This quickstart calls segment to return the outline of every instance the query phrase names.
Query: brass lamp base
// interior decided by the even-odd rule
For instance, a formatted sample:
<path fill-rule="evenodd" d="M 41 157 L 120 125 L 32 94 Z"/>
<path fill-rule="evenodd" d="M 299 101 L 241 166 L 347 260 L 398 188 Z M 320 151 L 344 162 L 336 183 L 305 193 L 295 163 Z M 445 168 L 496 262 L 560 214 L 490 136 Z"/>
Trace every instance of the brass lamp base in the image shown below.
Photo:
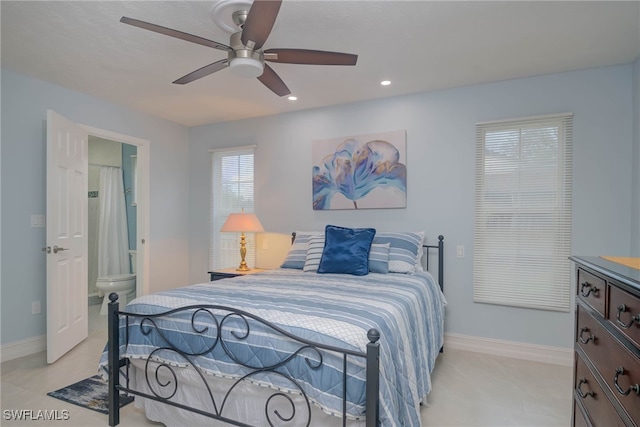
<path fill-rule="evenodd" d="M 241 262 L 239 266 L 236 270 L 236 271 L 240 271 L 244 272 L 252 270 L 247 266 L 246 260 L 245 262 L 246 252 L 246 241 L 245 236 L 243 231 L 241 234 L 240 246 Z"/>

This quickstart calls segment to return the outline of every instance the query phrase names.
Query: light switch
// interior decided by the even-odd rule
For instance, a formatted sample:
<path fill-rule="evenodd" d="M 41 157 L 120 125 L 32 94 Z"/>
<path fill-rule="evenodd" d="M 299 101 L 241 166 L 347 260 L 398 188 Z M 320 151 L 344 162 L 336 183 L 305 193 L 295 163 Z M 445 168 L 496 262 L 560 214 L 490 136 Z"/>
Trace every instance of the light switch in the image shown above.
<path fill-rule="evenodd" d="M 458 258 L 464 258 L 465 254 L 464 255 L 465 249 L 463 245 L 457 245 L 456 253 Z"/>
<path fill-rule="evenodd" d="M 43 215 L 42 215 L 35 214 L 31 215 L 31 227 L 45 227 L 45 216 Z"/>
<path fill-rule="evenodd" d="M 262 240 L 261 245 L 261 249 L 266 250 L 270 249 L 269 248 L 269 243 L 267 238 L 265 236 Z"/>

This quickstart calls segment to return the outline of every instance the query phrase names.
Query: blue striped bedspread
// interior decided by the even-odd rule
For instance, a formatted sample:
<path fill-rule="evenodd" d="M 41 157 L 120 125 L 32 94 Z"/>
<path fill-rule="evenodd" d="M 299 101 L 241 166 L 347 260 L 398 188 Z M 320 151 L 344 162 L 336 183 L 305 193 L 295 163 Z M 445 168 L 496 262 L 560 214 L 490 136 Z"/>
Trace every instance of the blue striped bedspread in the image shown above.
<path fill-rule="evenodd" d="M 366 352 L 367 331 L 373 327 L 380 332 L 380 419 L 382 426 L 420 426 L 420 402 L 431 390 L 431 373 L 443 342 L 444 308 L 447 302 L 438 285 L 429 273 L 401 274 L 369 274 L 365 276 L 308 273 L 291 269 L 275 269 L 267 272 L 183 287 L 135 299 L 122 311 L 141 314 L 153 314 L 184 306 L 206 304 L 227 306 L 246 311 L 275 324 L 299 337 L 337 347 Z M 311 401 L 327 413 L 342 414 L 342 381 L 338 374 L 342 369 L 342 357 L 323 357 L 322 368 L 310 371 L 302 356 L 283 367 L 287 374 L 297 378 Z M 264 330 L 252 326 L 251 339 L 228 345 L 238 358 L 251 364 L 269 364 L 280 360 L 283 354 L 299 347 L 285 337 L 275 338 Z M 191 314 L 161 322 L 164 335 L 176 346 L 188 352 L 201 352 L 212 344 L 212 340 L 194 332 L 191 326 Z M 348 370 L 347 417 L 357 419 L 363 417 L 365 398 L 365 360 L 349 356 Z M 156 333 L 142 334 L 139 321 L 129 322 L 129 345 L 123 345 L 126 325 L 121 318 L 121 357 L 147 359 L 155 347 L 167 345 Z M 214 350 L 197 358 L 199 366 L 205 373 L 234 378 L 240 378 L 247 371 L 234 365 L 219 344 Z M 154 358 L 179 366 L 186 366 L 183 358 L 171 352 L 155 352 Z M 217 329 L 205 312 L 195 317 L 198 330 L 208 326 L 214 336 Z M 287 384 L 272 376 L 258 381 L 273 381 L 274 388 L 287 389 Z M 243 329 L 239 319 L 228 319 L 230 327 L 240 333 Z M 104 373 L 107 362 L 106 348 L 100 360 L 100 371 Z M 304 356 L 314 359 L 314 354 L 305 351 Z"/>

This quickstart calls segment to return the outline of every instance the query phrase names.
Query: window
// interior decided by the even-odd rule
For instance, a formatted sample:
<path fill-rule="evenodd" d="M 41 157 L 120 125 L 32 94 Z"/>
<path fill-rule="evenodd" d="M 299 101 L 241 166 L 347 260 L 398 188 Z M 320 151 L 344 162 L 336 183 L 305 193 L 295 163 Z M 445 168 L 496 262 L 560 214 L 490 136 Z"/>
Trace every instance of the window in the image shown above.
<path fill-rule="evenodd" d="M 242 211 L 249 212 L 254 212 L 254 158 L 255 146 L 212 150 L 212 185 L 210 226 L 211 224 L 210 259 L 209 265 L 212 270 L 237 267 L 240 263 L 240 233 L 224 233 L 220 231 L 229 214 Z M 255 265 L 255 238 L 254 233 L 245 233 L 247 244 L 247 251 L 246 260 L 249 265 Z"/>
<path fill-rule="evenodd" d="M 561 311 L 569 311 L 570 303 L 571 266 L 568 257 L 571 251 L 572 131 L 572 114 L 565 114 L 502 122 L 480 123 L 476 125 L 476 177 L 474 235 L 474 301 L 478 302 Z"/>

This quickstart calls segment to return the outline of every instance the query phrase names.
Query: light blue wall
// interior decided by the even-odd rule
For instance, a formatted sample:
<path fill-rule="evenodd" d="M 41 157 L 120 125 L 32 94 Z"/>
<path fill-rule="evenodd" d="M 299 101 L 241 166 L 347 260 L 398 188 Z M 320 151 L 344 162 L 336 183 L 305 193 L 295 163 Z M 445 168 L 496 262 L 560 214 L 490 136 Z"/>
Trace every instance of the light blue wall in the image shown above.
<path fill-rule="evenodd" d="M 149 281 L 152 291 L 188 283 L 188 245 L 188 131 L 185 127 L 89 96 L 3 69 L 1 73 L 1 135 L 2 147 L 1 170 L 1 230 L 1 325 L 1 344 L 44 335 L 46 331 L 45 254 L 39 250 L 46 245 L 45 228 L 30 228 L 30 214 L 45 214 L 46 126 L 46 109 L 53 109 L 74 122 L 113 132 L 150 140 L 150 233 L 147 246 L 150 267 Z M 31 301 L 41 301 L 43 312 L 39 315 L 31 315 Z"/>
<path fill-rule="evenodd" d="M 560 313 L 473 303 L 472 297 L 475 122 L 554 113 L 574 112 L 573 253 L 583 255 L 628 254 L 630 248 L 633 132 L 632 90 L 633 66 L 627 65 L 535 77 L 298 112 L 269 117 L 190 128 L 190 269 L 192 282 L 207 280 L 209 190 L 210 184 L 210 148 L 257 144 L 255 172 L 256 184 L 256 211 L 267 231 L 285 233 L 298 229 L 322 229 L 328 223 L 349 226 L 373 226 L 380 230 L 425 230 L 431 242 L 441 233 L 446 237 L 446 295 L 449 302 L 445 327 L 446 332 L 569 348 L 573 340 L 573 313 Z M 311 140 L 406 128 L 408 161 L 407 208 L 396 210 L 313 211 L 311 204 Z M 466 258 L 455 258 L 455 245 L 465 245 Z"/>
<path fill-rule="evenodd" d="M 634 140 L 633 171 L 632 212 L 631 216 L 632 220 L 631 237 L 632 235 L 631 248 L 631 252 L 632 256 L 640 257 L 640 55 L 633 65 L 633 100 Z"/>
<path fill-rule="evenodd" d="M 256 210 L 267 231 L 286 233 L 296 229 L 322 228 L 327 222 L 349 226 L 372 225 L 381 230 L 405 229 L 426 230 L 431 240 L 439 233 L 446 235 L 446 293 L 449 300 L 446 326 L 447 332 L 564 347 L 571 347 L 573 322 L 571 313 L 559 313 L 477 304 L 472 301 L 472 244 L 474 172 L 474 124 L 479 121 L 561 112 L 574 112 L 574 190 L 573 253 L 585 255 L 624 254 L 638 246 L 632 235 L 637 230 L 638 207 L 639 63 L 495 83 L 206 126 L 191 129 L 3 69 L 2 73 L 1 194 L 1 344 L 45 334 L 45 314 L 31 315 L 31 301 L 40 300 L 45 308 L 45 259 L 40 249 L 45 243 L 44 228 L 30 228 L 30 214 L 45 214 L 46 110 L 51 108 L 77 123 L 150 140 L 150 234 L 148 241 L 151 291 L 207 280 L 210 148 L 256 144 Z M 408 145 L 408 208 L 391 210 L 315 212 L 311 209 L 310 144 L 315 139 L 406 128 Z M 455 258 L 455 245 L 466 245 L 465 259 Z"/>

